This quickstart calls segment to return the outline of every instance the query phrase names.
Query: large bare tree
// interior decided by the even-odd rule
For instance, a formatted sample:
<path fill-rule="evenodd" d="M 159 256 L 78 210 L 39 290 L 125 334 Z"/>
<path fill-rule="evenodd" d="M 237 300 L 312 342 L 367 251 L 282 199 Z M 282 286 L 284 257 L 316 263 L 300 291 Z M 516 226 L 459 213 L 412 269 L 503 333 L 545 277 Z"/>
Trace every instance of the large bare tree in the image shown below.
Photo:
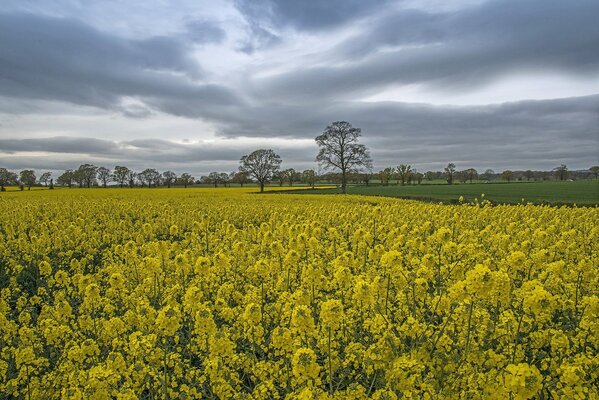
<path fill-rule="evenodd" d="M 271 149 L 258 149 L 248 155 L 243 156 L 240 161 L 240 170 L 246 172 L 258 182 L 260 186 L 260 192 L 263 192 L 265 183 L 268 182 L 277 171 L 282 161 L 279 155 L 278 155 Z"/>
<path fill-rule="evenodd" d="M 343 193 L 346 193 L 347 174 L 352 171 L 364 167 L 370 168 L 373 164 L 366 146 L 358 143 L 358 140 L 361 135 L 361 128 L 355 128 L 349 123 L 345 121 L 337 121 L 326 127 L 322 134 L 315 139 L 320 149 L 316 159 L 324 169 L 338 169 L 341 173 L 341 188 Z"/>

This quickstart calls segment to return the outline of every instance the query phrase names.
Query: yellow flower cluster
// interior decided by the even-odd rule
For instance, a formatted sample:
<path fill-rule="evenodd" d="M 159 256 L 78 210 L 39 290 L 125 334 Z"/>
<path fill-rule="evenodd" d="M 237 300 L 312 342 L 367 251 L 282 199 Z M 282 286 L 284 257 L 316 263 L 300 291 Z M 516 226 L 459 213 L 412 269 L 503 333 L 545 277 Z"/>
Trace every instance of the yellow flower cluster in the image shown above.
<path fill-rule="evenodd" d="M 4 398 L 43 399 L 393 399 L 445 399 L 468 398 L 511 399 L 548 398 L 599 399 L 599 209 L 523 205 L 495 206 L 486 203 L 442 205 L 381 198 L 304 195 L 254 195 L 250 189 L 124 190 L 63 190 L 1 194 L 0 198 L 0 392 Z"/>

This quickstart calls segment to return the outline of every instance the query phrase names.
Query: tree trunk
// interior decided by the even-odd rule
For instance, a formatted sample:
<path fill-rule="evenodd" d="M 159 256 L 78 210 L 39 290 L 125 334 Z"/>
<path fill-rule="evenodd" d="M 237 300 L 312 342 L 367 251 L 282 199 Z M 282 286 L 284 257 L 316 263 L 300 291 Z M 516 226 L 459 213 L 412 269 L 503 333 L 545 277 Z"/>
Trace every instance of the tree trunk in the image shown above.
<path fill-rule="evenodd" d="M 264 182 L 262 181 L 260 181 L 260 191 L 261 193 L 264 192 Z"/>
<path fill-rule="evenodd" d="M 342 170 L 342 182 L 341 187 L 343 195 L 344 194 L 346 193 L 346 174 L 345 170 Z"/>

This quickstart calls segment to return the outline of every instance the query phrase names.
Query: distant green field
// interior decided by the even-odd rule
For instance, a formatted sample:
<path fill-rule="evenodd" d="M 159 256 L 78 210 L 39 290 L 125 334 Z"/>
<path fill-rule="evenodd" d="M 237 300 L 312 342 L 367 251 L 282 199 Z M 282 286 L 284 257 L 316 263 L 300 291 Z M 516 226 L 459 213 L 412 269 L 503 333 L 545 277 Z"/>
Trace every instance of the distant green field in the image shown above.
<path fill-rule="evenodd" d="M 466 201 L 473 201 L 476 197 L 480 200 L 483 193 L 488 200 L 500 203 L 520 203 L 524 198 L 524 202 L 562 204 L 583 204 L 588 205 L 599 204 L 599 180 L 580 180 L 578 181 L 520 183 L 481 183 L 448 185 L 444 184 L 410 185 L 402 186 L 398 185 L 384 186 L 349 186 L 347 192 L 351 194 L 382 196 L 410 198 L 428 200 L 457 201 L 461 195 Z M 340 189 L 314 189 L 300 192 L 316 194 L 320 193 L 325 194 L 340 193 Z"/>

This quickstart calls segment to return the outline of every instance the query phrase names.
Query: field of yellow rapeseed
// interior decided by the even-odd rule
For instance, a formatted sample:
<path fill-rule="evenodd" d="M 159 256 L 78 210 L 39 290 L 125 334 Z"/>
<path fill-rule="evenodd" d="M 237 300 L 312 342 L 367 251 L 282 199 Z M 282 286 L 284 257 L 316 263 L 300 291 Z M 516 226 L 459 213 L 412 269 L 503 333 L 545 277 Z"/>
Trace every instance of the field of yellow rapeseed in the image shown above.
<path fill-rule="evenodd" d="M 234 398 L 257 399 L 454 399 L 459 398 L 520 399 L 537 398 L 599 399 L 599 209 L 538 206 L 440 205 L 381 198 L 281 194 L 253 195 L 250 189 L 62 190 L 0 194 L 0 393 L 6 398 L 37 399 L 158 399 Z"/>

